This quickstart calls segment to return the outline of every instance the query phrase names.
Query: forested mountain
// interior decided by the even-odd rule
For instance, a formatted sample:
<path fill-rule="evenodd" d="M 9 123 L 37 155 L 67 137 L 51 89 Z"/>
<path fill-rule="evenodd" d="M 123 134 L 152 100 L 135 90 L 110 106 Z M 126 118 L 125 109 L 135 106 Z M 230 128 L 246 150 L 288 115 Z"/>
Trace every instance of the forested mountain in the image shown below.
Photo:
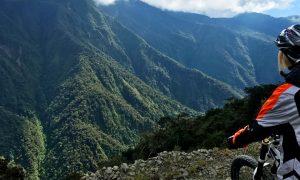
<path fill-rule="evenodd" d="M 212 18 L 202 15 L 188 13 L 167 11 L 153 7 L 141 1 L 136 0 L 118 1 L 113 5 L 98 7 L 121 23 L 145 39 L 149 44 L 172 58 L 188 67 L 197 69 L 219 80 L 227 83 L 236 88 L 242 89 L 245 87 L 263 83 L 276 83 L 281 80 L 277 72 L 277 50 L 273 42 L 276 36 L 282 29 L 294 23 L 287 19 L 283 18 L 275 18 L 267 15 L 255 13 L 247 13 L 236 16 L 232 18 Z"/>
<path fill-rule="evenodd" d="M 27 169 L 28 177 L 32 179 L 60 179 L 69 174 L 95 170 L 100 162 L 126 148 L 135 144 L 141 132 L 152 129 L 161 117 L 182 112 L 188 112 L 192 113 L 201 112 L 213 107 L 222 105 L 225 99 L 231 97 L 240 97 L 240 93 L 226 84 L 209 76 L 198 70 L 187 68 L 153 47 L 140 37 L 113 19 L 103 14 L 91 0 L 21 0 L 15 1 L 5 0 L 0 2 L 0 154 L 11 157 Z"/>

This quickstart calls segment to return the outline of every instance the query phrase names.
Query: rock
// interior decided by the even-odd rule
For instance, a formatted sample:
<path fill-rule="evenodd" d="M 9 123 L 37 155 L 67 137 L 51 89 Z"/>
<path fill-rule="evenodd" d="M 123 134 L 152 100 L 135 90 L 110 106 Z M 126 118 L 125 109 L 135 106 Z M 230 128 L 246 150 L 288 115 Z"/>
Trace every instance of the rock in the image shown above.
<path fill-rule="evenodd" d="M 117 180 L 118 176 L 119 175 L 114 174 L 116 175 L 113 175 L 111 179 L 113 180 Z"/>
<path fill-rule="evenodd" d="M 191 156 L 187 156 L 187 159 L 190 160 L 194 157 Z"/>
<path fill-rule="evenodd" d="M 200 149 L 199 151 L 202 153 L 207 153 L 209 152 L 205 149 Z"/>
<path fill-rule="evenodd" d="M 121 171 L 123 172 L 127 172 L 127 171 L 129 168 L 127 164 L 128 163 L 122 163 L 120 167 Z"/>
<path fill-rule="evenodd" d="M 149 169 L 153 172 L 158 172 L 159 169 L 157 168 L 158 167 L 154 168 Z"/>
<path fill-rule="evenodd" d="M 162 162 L 161 160 L 157 160 L 156 162 L 159 166 L 160 164 L 161 166 Z"/>
<path fill-rule="evenodd" d="M 110 179 L 121 180 L 132 180 L 136 178 L 145 179 L 188 179 L 195 180 L 218 179 L 231 180 L 230 175 L 230 166 L 233 159 L 236 155 L 243 153 L 243 150 L 231 151 L 216 148 L 212 150 L 200 149 L 189 153 L 177 151 L 165 152 L 160 153 L 155 157 L 150 158 L 147 160 L 137 160 L 132 164 L 123 163 L 118 166 L 108 167 L 104 167 L 100 170 L 95 173 L 88 174 L 81 179 L 88 180 L 97 180 L 101 179 L 106 180 Z"/>
<path fill-rule="evenodd" d="M 147 162 L 149 163 L 147 164 L 152 165 L 154 161 L 152 159 Z"/>
<path fill-rule="evenodd" d="M 134 176 L 135 174 L 135 172 L 129 172 L 130 177 L 131 176 Z"/>
<path fill-rule="evenodd" d="M 180 169 L 180 170 L 182 173 L 182 177 L 186 177 L 190 175 L 189 174 L 188 171 L 184 169 Z"/>
<path fill-rule="evenodd" d="M 212 161 L 215 160 L 211 157 L 209 157 L 208 161 Z"/>
<path fill-rule="evenodd" d="M 98 171 L 97 170 L 95 174 L 98 178 L 99 175 L 100 177 L 102 173 L 103 172 L 99 170 Z"/>
<path fill-rule="evenodd" d="M 120 169 L 119 168 L 118 166 L 114 166 L 112 169 L 114 170 L 112 171 L 116 171 Z"/>
<path fill-rule="evenodd" d="M 113 171 L 111 167 L 108 167 L 105 171 L 106 174 L 111 174 Z"/>

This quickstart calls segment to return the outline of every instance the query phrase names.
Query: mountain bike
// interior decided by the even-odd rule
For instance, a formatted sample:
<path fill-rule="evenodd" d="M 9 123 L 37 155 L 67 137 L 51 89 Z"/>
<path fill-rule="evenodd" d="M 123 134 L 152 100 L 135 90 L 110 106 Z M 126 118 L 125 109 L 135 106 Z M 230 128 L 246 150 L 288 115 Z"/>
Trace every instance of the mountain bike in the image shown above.
<path fill-rule="evenodd" d="M 277 170 L 280 163 L 280 153 L 278 149 L 278 148 L 280 141 L 280 136 L 278 135 L 274 135 L 274 136 L 264 139 L 261 143 L 260 154 L 258 160 L 257 160 L 251 156 L 245 155 L 241 155 L 236 157 L 233 161 L 231 165 L 231 179 L 234 180 L 247 180 L 251 179 L 258 180 L 275 180 L 276 178 L 276 170 Z M 271 163 L 273 163 L 272 167 Z"/>

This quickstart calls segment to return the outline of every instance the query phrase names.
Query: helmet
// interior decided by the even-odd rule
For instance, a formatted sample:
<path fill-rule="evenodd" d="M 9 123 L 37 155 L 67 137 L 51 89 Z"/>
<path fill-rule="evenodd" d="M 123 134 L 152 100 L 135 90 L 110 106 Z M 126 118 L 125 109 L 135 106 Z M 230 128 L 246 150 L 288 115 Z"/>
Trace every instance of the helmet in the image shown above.
<path fill-rule="evenodd" d="M 289 61 L 293 64 L 300 62 L 300 24 L 295 24 L 297 25 L 293 25 L 285 29 L 280 33 L 275 41 L 275 43 L 279 49 L 280 50 L 288 57 Z"/>

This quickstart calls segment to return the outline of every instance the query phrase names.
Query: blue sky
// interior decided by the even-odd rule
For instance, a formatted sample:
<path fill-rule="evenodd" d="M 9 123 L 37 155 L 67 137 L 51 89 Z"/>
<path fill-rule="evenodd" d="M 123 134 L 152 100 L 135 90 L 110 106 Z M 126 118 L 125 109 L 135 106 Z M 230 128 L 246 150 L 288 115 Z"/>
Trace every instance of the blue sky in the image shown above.
<path fill-rule="evenodd" d="M 300 0 L 294 0 L 288 7 L 281 10 L 282 9 L 275 9 L 269 10 L 265 12 L 262 12 L 276 17 L 284 17 L 292 15 L 300 15 Z"/>
<path fill-rule="evenodd" d="M 163 9 L 167 10 L 189 12 L 203 14 L 207 15 L 211 17 L 231 17 L 241 13 L 250 12 L 255 12 L 268 14 L 277 17 L 283 17 L 293 15 L 300 15 L 300 0 L 139 0 L 151 5 Z M 125 0 L 93 0 L 99 4 L 108 5 L 112 4 L 116 1 L 127 1 Z"/>

